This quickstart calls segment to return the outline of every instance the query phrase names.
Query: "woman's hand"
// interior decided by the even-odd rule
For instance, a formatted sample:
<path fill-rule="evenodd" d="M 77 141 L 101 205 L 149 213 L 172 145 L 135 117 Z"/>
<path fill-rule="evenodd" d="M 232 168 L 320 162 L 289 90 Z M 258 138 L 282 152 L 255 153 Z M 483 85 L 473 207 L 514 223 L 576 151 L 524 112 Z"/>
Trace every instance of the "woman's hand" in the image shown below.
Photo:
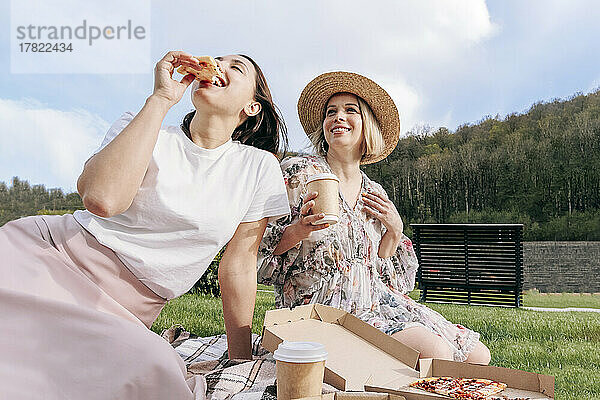
<path fill-rule="evenodd" d="M 312 208 L 315 204 L 315 200 L 318 196 L 318 192 L 313 192 L 308 194 L 303 200 L 303 204 L 300 210 L 300 216 L 298 220 L 295 224 L 296 237 L 301 241 L 309 237 L 311 232 L 318 230 L 324 229 L 329 227 L 329 223 L 312 225 L 325 217 L 324 213 L 316 214 L 312 214 Z"/>
<path fill-rule="evenodd" d="M 188 86 L 194 81 L 195 76 L 191 74 L 187 74 L 179 82 L 172 78 L 173 73 L 178 66 L 198 67 L 199 63 L 193 56 L 182 51 L 170 51 L 156 64 L 155 69 L 154 91 L 153 96 L 163 99 L 171 106 L 179 102 Z"/>
<path fill-rule="evenodd" d="M 387 231 L 392 233 L 394 237 L 399 238 L 403 231 L 403 222 L 393 202 L 384 194 L 373 192 L 369 192 L 367 193 L 362 193 L 365 211 L 370 215 L 379 220 L 386 227 Z"/>
<path fill-rule="evenodd" d="M 327 228 L 331 225 L 327 224 L 320 224 L 314 225 L 312 224 L 324 218 L 324 214 L 312 214 L 312 208 L 315 204 L 314 199 L 318 196 L 318 192 L 311 192 L 303 200 L 303 204 L 300 210 L 300 216 L 298 220 L 292 224 L 286 227 L 282 235 L 280 242 L 274 250 L 274 255 L 280 255 L 286 252 L 295 246 L 300 242 L 310 236 L 311 232 Z"/>
<path fill-rule="evenodd" d="M 378 252 L 378 256 L 382 258 L 386 258 L 394 255 L 401 240 L 403 229 L 403 223 L 395 206 L 391 200 L 384 194 L 371 192 L 367 193 L 363 193 L 364 210 L 370 215 L 378 219 L 387 228 L 387 232 L 383 236 L 379 244 Z"/>

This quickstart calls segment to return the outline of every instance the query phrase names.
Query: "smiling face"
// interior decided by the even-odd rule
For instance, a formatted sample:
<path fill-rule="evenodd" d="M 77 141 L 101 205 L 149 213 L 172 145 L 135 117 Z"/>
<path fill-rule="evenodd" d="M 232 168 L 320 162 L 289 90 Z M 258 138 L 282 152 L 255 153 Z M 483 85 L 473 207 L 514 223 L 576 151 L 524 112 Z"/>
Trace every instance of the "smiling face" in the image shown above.
<path fill-rule="evenodd" d="M 349 93 L 337 93 L 330 98 L 327 104 L 325 112 L 325 117 L 323 121 L 323 133 L 330 150 L 356 153 L 362 156 L 364 139 L 362 118 L 357 96 Z"/>
<path fill-rule="evenodd" d="M 256 115 L 260 110 L 260 105 L 254 101 L 256 84 L 257 73 L 253 65 L 249 60 L 242 56 L 236 55 L 228 55 L 230 56 L 217 57 L 216 60 L 225 77 L 225 81 L 223 87 L 206 81 L 202 82 L 195 80 L 192 85 L 191 99 L 193 104 L 198 111 L 216 113 L 234 116 L 238 114 L 242 122 L 247 115 Z"/>

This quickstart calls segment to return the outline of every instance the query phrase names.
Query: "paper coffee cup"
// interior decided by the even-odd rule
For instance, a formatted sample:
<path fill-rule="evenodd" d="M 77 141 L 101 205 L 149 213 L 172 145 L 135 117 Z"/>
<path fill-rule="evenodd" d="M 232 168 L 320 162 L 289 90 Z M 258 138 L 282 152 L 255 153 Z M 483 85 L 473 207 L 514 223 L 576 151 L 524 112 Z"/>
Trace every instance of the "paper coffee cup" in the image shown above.
<path fill-rule="evenodd" d="M 339 220 L 339 180 L 336 175 L 329 173 L 321 173 L 310 176 L 307 180 L 307 189 L 308 193 L 314 192 L 318 192 L 318 196 L 315 200 L 315 205 L 311 208 L 314 215 L 322 213 L 325 214 L 324 218 L 312 224 L 336 224 Z"/>
<path fill-rule="evenodd" d="M 311 342 L 293 342 L 285 341 L 280 343 L 277 349 L 274 353 L 274 358 L 276 362 L 277 390 L 277 400 L 288 400 L 321 395 L 324 374 L 325 362 L 327 355 L 325 348 L 322 344 Z"/>

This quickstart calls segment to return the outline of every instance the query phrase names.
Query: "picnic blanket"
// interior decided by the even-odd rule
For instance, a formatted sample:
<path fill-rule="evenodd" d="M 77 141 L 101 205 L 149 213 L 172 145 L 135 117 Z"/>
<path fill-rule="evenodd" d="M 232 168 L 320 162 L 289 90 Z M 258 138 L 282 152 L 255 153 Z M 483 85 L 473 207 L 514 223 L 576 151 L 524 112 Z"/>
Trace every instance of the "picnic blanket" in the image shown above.
<path fill-rule="evenodd" d="M 180 326 L 175 326 L 164 331 L 161 336 L 169 342 L 184 361 L 189 375 L 203 375 L 206 382 L 206 397 L 210 400 L 230 399 L 235 400 L 276 400 L 276 386 L 275 361 L 271 353 L 262 347 L 260 335 L 252 334 L 252 350 L 253 360 L 229 360 L 227 354 L 227 339 L 225 334 L 208 337 L 198 337 L 186 331 Z M 337 391 L 331 385 L 323 384 L 323 393 Z"/>

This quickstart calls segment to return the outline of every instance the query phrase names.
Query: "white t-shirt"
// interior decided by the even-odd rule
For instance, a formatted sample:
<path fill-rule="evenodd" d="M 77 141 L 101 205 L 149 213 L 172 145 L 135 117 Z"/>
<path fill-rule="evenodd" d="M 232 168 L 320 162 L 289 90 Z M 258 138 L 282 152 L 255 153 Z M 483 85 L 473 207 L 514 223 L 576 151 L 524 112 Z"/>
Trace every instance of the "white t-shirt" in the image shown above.
<path fill-rule="evenodd" d="M 284 182 L 277 158 L 269 152 L 231 140 L 214 149 L 205 149 L 193 143 L 179 127 L 170 126 L 161 129 L 145 176 L 131 206 L 121 214 L 106 218 L 100 217 L 86 210 L 74 212 L 75 219 L 101 243 L 113 250 L 124 263 L 145 285 L 164 298 L 171 299 L 188 291 L 203 274 L 219 251 L 232 237 L 241 222 L 257 221 L 266 217 L 275 218 L 290 213 Z M 126 112 L 109 129 L 97 153 L 124 129 L 135 115 Z"/>

